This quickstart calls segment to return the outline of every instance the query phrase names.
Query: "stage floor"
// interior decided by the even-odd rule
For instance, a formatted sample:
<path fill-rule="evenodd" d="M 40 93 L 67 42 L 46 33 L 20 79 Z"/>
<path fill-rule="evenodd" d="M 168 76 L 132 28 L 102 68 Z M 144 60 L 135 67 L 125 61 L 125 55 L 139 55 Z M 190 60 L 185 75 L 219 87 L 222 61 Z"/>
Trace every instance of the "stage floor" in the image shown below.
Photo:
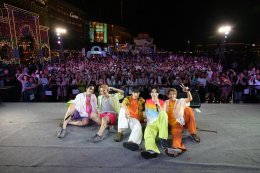
<path fill-rule="evenodd" d="M 140 155 L 140 151 L 133 152 L 122 147 L 123 142 L 117 143 L 113 142 L 114 133 L 107 134 L 106 138 L 98 144 L 94 144 L 88 141 L 94 135 L 97 130 L 97 126 L 78 127 L 68 126 L 69 134 L 63 139 L 56 138 L 59 123 L 63 117 L 66 110 L 66 103 L 0 103 L 0 173 L 14 172 L 25 173 L 32 172 L 36 173 L 41 172 L 56 172 L 64 173 L 71 172 L 75 173 L 88 172 L 119 172 L 128 173 L 133 172 L 137 173 L 180 172 L 253 172 L 260 172 L 260 104 L 244 104 L 202 104 L 200 113 L 195 112 L 198 128 L 217 132 L 202 131 L 198 131 L 198 134 L 201 138 L 201 142 L 197 144 L 192 142 L 187 132 L 184 133 L 183 138 L 184 143 L 188 149 L 186 153 L 176 158 L 169 157 L 162 152 L 158 158 L 150 160 L 143 159 Z"/>

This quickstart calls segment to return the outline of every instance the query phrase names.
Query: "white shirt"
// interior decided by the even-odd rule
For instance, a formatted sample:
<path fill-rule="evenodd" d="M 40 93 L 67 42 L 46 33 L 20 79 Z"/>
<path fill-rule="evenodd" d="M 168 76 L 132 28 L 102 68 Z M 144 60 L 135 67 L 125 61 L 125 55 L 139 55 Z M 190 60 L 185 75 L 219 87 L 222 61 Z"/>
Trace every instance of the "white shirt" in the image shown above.
<path fill-rule="evenodd" d="M 198 83 L 204 87 L 206 86 L 207 82 L 208 81 L 204 78 L 200 78 L 200 76 L 197 80 Z"/>
<path fill-rule="evenodd" d="M 255 79 L 255 83 L 252 85 L 255 85 L 255 88 L 259 90 L 260 88 L 260 80 Z"/>
<path fill-rule="evenodd" d="M 86 93 L 81 93 L 76 96 L 76 98 L 71 102 L 75 104 L 75 107 L 76 109 L 79 113 L 81 117 L 87 117 L 91 116 L 86 112 Z M 97 104 L 97 99 L 95 95 L 93 94 L 91 94 L 90 103 L 92 107 L 92 112 L 96 112 Z"/>
<path fill-rule="evenodd" d="M 207 71 L 208 76 L 207 79 L 211 79 L 213 74 L 213 71 Z"/>

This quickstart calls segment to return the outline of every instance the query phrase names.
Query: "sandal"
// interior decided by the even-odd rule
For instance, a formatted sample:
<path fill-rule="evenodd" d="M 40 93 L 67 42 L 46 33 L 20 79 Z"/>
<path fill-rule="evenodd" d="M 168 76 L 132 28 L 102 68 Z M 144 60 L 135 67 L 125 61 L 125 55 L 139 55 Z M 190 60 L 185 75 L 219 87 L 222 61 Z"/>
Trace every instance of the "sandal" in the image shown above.
<path fill-rule="evenodd" d="M 102 140 L 102 136 L 99 136 L 97 133 L 92 139 L 93 144 L 94 143 L 97 143 L 101 141 Z"/>
<path fill-rule="evenodd" d="M 180 155 L 186 151 L 184 150 L 183 150 L 176 148 L 169 148 L 165 149 L 165 154 L 171 157 L 176 157 Z"/>

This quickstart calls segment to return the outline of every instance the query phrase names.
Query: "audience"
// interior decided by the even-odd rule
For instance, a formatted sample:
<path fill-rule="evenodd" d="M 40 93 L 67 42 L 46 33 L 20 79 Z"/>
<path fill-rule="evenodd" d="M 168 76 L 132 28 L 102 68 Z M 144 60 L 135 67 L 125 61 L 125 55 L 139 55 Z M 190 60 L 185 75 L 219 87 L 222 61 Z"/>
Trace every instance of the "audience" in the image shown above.
<path fill-rule="evenodd" d="M 132 86 L 139 85 L 145 89 L 147 86 L 156 85 L 160 87 L 160 93 L 166 95 L 168 88 L 173 87 L 180 91 L 179 85 L 182 83 L 193 91 L 197 91 L 200 96 L 201 102 L 218 103 L 226 103 L 232 101 L 232 97 L 235 103 L 239 103 L 244 100 L 244 95 L 253 94 L 258 94 L 260 89 L 259 82 L 259 66 L 252 67 L 235 72 L 233 69 L 224 70 L 221 64 L 213 61 L 213 59 L 201 56 L 184 56 L 172 54 L 153 54 L 149 55 L 116 55 L 104 57 L 100 57 L 80 58 L 71 56 L 67 57 L 65 62 L 58 63 L 54 61 L 45 63 L 44 69 L 37 65 L 31 66 L 26 66 L 22 65 L 15 69 L 17 74 L 10 74 L 8 66 L 2 69 L 3 73 L 0 77 L 0 86 L 8 86 L 15 85 L 15 80 L 20 82 L 23 101 L 30 101 L 27 90 L 32 87 L 34 98 L 31 96 L 34 101 L 67 101 L 74 98 L 79 93 L 84 91 L 86 86 L 91 84 L 97 87 L 103 84 L 124 89 L 126 95 L 130 95 Z M 28 78 L 34 84 L 29 84 Z"/>

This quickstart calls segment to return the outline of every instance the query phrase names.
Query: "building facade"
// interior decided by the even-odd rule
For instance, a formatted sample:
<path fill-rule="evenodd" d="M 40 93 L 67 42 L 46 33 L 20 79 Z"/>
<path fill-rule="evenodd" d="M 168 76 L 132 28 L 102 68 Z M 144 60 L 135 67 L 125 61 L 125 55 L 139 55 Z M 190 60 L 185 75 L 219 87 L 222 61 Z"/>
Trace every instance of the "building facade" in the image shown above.
<path fill-rule="evenodd" d="M 59 50 L 60 48 L 59 37 L 55 31 L 58 26 L 67 30 L 66 34 L 62 35 L 62 39 L 63 50 L 69 49 L 80 50 L 83 48 L 87 48 L 93 45 L 101 43 L 111 50 L 119 51 L 127 49 L 132 42 L 132 37 L 125 27 L 99 22 L 87 21 L 85 12 L 61 0 L 50 0 L 52 1 L 44 0 L 4 0 L 4 4 L 0 4 L 1 9 L 0 20 L 0 51 L 1 61 L 7 63 L 11 63 L 18 59 L 26 63 L 31 63 L 38 58 L 41 60 L 50 60 L 50 50 Z"/>
<path fill-rule="evenodd" d="M 156 46 L 157 45 L 153 44 L 153 38 L 148 35 L 150 34 L 145 33 L 141 33 L 139 34 L 138 35 L 138 36 L 134 38 L 135 47 L 134 50 L 135 51 L 142 53 L 154 53 L 156 50 Z"/>
<path fill-rule="evenodd" d="M 132 39 L 131 35 L 127 30 L 126 28 L 121 26 L 110 24 L 98 22 L 94 22 L 90 21 L 92 22 L 88 22 L 89 30 L 89 39 L 90 43 L 95 44 L 102 43 L 106 47 L 114 51 L 121 51 L 124 47 L 124 45 L 130 45 L 131 42 L 132 44 Z"/>
<path fill-rule="evenodd" d="M 8 4 L 3 4 L 1 9 L 0 24 L 0 51 L 1 61 L 6 64 L 21 62 L 24 63 L 31 63 L 34 61 L 40 61 L 40 57 L 48 58 L 50 55 L 50 51 L 48 31 L 50 29 L 46 26 L 40 25 L 39 16 L 38 14 L 19 8 L 13 6 Z"/>
<path fill-rule="evenodd" d="M 67 30 L 67 34 L 63 36 L 63 45 L 64 49 L 74 49 L 78 50 L 82 48 L 88 42 L 87 33 L 87 28 L 85 16 L 86 16 L 85 12 L 79 9 L 72 6 L 72 5 L 60 0 L 52 0 L 48 2 L 48 13 L 50 32 L 50 44 L 52 49 L 57 49 L 59 45 L 57 45 L 57 36 L 55 32 L 56 27 L 61 27 L 66 29 Z"/>

